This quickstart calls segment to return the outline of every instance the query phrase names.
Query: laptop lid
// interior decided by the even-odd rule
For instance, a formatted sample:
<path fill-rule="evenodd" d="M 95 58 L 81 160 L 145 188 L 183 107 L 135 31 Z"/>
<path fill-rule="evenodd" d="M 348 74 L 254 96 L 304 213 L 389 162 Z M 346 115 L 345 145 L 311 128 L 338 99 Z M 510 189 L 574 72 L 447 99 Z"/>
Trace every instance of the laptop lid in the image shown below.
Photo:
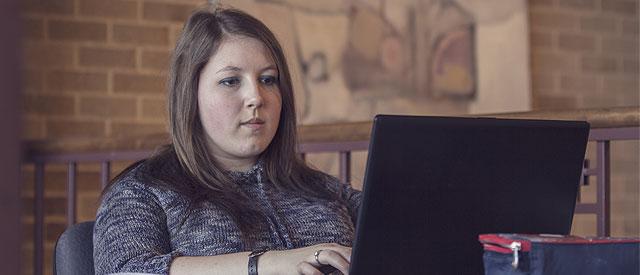
<path fill-rule="evenodd" d="M 479 233 L 535 233 L 566 234 L 570 233 L 589 129 L 589 123 L 576 121 L 524 120 L 506 119 L 403 116 L 379 115 L 374 119 L 363 189 L 363 200 L 358 219 L 352 256 L 350 274 L 483 274 L 482 248 L 477 239 Z"/>

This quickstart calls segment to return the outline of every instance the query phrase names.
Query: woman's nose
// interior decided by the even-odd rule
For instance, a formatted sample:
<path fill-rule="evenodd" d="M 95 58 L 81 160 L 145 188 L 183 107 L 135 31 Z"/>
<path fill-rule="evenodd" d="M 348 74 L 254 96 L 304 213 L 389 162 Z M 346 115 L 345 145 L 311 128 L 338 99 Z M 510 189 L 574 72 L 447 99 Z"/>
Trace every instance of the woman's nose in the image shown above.
<path fill-rule="evenodd" d="M 252 83 L 248 89 L 246 99 L 246 106 L 249 108 L 258 108 L 262 106 L 263 104 L 263 99 L 261 95 L 261 87 L 256 83 Z"/>

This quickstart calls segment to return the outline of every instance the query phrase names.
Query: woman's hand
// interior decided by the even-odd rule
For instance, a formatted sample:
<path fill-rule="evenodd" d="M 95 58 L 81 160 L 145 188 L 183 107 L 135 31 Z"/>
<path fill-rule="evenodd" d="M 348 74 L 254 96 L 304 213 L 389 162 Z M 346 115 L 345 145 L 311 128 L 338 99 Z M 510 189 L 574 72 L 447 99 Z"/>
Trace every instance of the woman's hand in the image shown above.
<path fill-rule="evenodd" d="M 258 269 L 260 274 L 262 270 L 267 271 L 265 274 L 287 274 L 321 275 L 320 267 L 327 265 L 333 267 L 344 274 L 348 273 L 350 262 L 351 252 L 351 248 L 332 243 L 327 243 L 295 249 L 289 250 L 269 251 L 260 257 Z M 318 251 L 317 261 L 315 255 Z"/>

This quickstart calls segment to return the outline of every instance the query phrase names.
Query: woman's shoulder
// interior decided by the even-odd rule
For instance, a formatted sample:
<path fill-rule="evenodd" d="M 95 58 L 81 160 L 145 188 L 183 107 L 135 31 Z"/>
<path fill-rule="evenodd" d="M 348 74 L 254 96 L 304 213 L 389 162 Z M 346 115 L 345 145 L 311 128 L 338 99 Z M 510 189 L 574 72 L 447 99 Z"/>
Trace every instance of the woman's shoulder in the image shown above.
<path fill-rule="evenodd" d="M 342 191 L 343 187 L 347 184 L 336 177 L 334 176 L 318 170 L 315 178 L 318 181 L 324 186 L 331 191 L 335 193 L 338 193 Z"/>
<path fill-rule="evenodd" d="M 103 199 L 111 198 L 134 193 L 139 195 L 148 197 L 152 199 L 160 200 L 164 197 L 177 195 L 173 191 L 162 184 L 163 181 L 168 181 L 168 179 L 164 179 L 165 175 L 176 175 L 178 171 L 170 171 L 171 167 L 176 167 L 170 163 L 163 163 L 164 160 L 159 161 L 156 159 L 146 159 L 133 164 L 127 168 L 119 175 L 115 178 L 103 195 Z"/>
<path fill-rule="evenodd" d="M 319 171 L 319 178 L 328 190 L 333 193 L 349 201 L 355 199 L 359 200 L 361 195 L 361 191 L 353 188 L 349 182 L 345 182 L 341 180 L 335 176 Z"/>
<path fill-rule="evenodd" d="M 118 175 L 103 193 L 103 200 L 108 200 L 129 193 L 146 193 L 149 195 L 153 195 L 155 187 L 151 184 L 150 180 L 145 174 L 145 166 L 144 161 L 134 164 L 126 169 L 119 175 Z"/>
<path fill-rule="evenodd" d="M 177 192 L 154 183 L 144 173 L 144 164 L 142 163 L 137 165 L 119 177 L 103 194 L 96 215 L 96 220 L 112 219 L 117 216 L 151 216 L 164 217 L 181 209 L 185 209 L 189 205 L 190 201 L 187 197 Z"/>
<path fill-rule="evenodd" d="M 139 161 L 131 165 L 123 170 L 120 175 L 116 176 L 114 184 L 121 184 L 124 186 L 137 186 L 139 187 L 150 186 L 157 182 L 166 181 L 167 176 L 173 176 L 182 175 L 180 165 L 174 150 L 169 146 L 162 148 L 155 154 L 148 158 Z"/>

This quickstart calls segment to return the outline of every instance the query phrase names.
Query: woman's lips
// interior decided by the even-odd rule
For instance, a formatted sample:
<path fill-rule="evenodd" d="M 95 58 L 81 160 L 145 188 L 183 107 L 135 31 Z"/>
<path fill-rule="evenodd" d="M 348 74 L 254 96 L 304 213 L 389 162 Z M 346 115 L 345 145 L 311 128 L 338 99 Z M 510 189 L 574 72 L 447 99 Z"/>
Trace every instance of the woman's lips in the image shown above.
<path fill-rule="evenodd" d="M 241 126 L 244 126 L 254 130 L 261 129 L 264 125 L 264 121 L 258 118 L 254 118 L 247 121 L 241 123 Z"/>

